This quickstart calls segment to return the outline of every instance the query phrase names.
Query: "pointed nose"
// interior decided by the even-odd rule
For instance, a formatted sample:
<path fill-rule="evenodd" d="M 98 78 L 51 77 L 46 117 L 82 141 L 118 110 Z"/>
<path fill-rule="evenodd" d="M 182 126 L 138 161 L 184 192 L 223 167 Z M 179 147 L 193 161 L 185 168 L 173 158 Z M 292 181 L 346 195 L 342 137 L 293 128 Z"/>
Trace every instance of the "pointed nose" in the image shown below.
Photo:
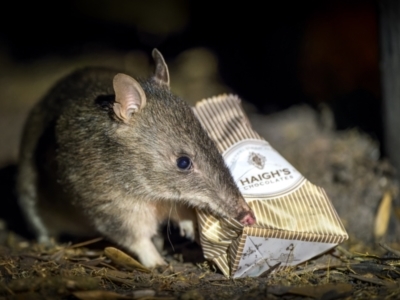
<path fill-rule="evenodd" d="M 237 215 L 235 218 L 237 220 L 243 225 L 248 226 L 250 226 L 256 223 L 256 218 L 253 211 L 252 210 L 243 197 L 240 195 L 237 199 L 237 201 L 238 205 L 236 209 Z"/>
<path fill-rule="evenodd" d="M 255 224 L 256 220 L 254 213 L 250 210 L 246 210 L 248 211 L 243 211 L 239 213 L 239 214 L 236 218 L 242 225 L 246 226 L 250 226 L 254 224 Z"/>

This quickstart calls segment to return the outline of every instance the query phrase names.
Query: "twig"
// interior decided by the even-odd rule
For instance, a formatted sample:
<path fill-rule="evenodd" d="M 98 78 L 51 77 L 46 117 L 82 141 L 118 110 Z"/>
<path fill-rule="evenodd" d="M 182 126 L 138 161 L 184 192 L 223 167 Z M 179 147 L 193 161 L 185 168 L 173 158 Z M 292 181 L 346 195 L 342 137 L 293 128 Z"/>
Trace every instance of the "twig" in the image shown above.
<path fill-rule="evenodd" d="M 75 244 L 68 247 L 67 248 L 69 249 L 82 247 L 87 245 L 95 243 L 100 241 L 103 240 L 103 237 L 98 237 L 100 238 L 97 238 L 87 241 Z"/>
<path fill-rule="evenodd" d="M 389 252 L 400 258 L 400 251 L 394 249 L 389 246 L 385 243 L 379 243 L 380 246 Z"/>
<path fill-rule="evenodd" d="M 274 271 L 280 267 L 281 263 L 282 262 L 278 262 L 278 263 L 272 266 L 267 270 L 260 275 L 259 277 L 267 277 Z"/>
<path fill-rule="evenodd" d="M 354 254 L 349 251 L 341 246 L 337 246 L 336 249 L 337 250 L 343 254 L 348 258 L 350 259 L 354 258 Z"/>
<path fill-rule="evenodd" d="M 0 283 L 1 284 L 1 288 L 2 286 L 6 291 L 10 293 L 10 295 L 14 296 L 15 294 L 8 286 L 3 283 Z"/>
<path fill-rule="evenodd" d="M 309 266 L 305 268 L 302 270 L 300 270 L 293 272 L 293 274 L 300 275 L 310 272 L 311 272 L 328 269 L 333 269 L 343 267 L 348 267 L 348 264 L 347 264 L 339 263 L 341 264 L 325 265 L 319 265 Z"/>
<path fill-rule="evenodd" d="M 378 285 L 384 286 L 390 288 L 397 287 L 397 285 L 396 283 L 388 282 L 378 278 L 372 278 L 354 274 L 348 274 L 348 276 L 362 281 Z"/>

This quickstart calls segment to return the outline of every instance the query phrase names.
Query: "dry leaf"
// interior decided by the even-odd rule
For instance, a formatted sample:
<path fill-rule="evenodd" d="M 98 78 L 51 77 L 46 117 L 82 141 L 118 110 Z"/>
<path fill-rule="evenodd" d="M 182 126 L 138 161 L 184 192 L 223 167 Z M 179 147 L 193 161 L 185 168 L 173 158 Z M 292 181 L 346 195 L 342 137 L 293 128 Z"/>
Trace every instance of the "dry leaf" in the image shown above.
<path fill-rule="evenodd" d="M 376 276 L 372 274 L 360 275 L 353 274 L 349 274 L 350 277 L 366 282 L 378 285 L 385 286 L 390 288 L 394 288 L 397 287 L 396 283 L 391 282 L 380 279 L 376 277 Z"/>
<path fill-rule="evenodd" d="M 386 191 L 384 194 L 381 202 L 378 209 L 375 220 L 374 233 L 375 239 L 379 239 L 384 236 L 387 230 L 390 218 L 391 213 L 392 201 L 392 196 L 390 192 Z"/>
<path fill-rule="evenodd" d="M 144 289 L 142 290 L 136 290 L 132 292 L 134 300 L 135 299 L 147 297 L 154 297 L 156 293 L 154 290 L 148 289 Z"/>
<path fill-rule="evenodd" d="M 82 300 L 105 300 L 124 299 L 132 299 L 134 298 L 123 295 L 118 294 L 113 292 L 101 290 L 93 290 L 91 291 L 82 291 L 74 292 L 73 295 L 78 298 Z"/>
<path fill-rule="evenodd" d="M 150 273 L 151 271 L 136 260 L 123 252 L 113 247 L 106 247 L 104 250 L 105 255 L 109 258 L 116 264 L 124 267 L 138 270 L 143 272 Z"/>
<path fill-rule="evenodd" d="M 331 297 L 334 297 L 352 292 L 352 285 L 345 283 L 338 284 L 328 284 L 316 286 L 293 287 L 285 286 L 269 287 L 268 291 L 273 294 L 278 295 L 292 294 L 315 298 L 320 299 L 334 299 Z"/>

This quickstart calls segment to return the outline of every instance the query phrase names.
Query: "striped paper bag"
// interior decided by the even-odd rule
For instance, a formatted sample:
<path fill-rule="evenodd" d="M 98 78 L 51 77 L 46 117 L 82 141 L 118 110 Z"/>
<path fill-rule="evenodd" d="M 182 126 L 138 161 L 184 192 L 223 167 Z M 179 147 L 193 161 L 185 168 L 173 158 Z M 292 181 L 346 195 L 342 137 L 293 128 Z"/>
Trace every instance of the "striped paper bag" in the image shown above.
<path fill-rule="evenodd" d="M 245 199 L 256 215 L 256 224 L 250 227 L 244 226 L 235 220 L 218 219 L 201 211 L 197 211 L 201 243 L 206 259 L 214 261 L 226 277 L 234 277 L 257 276 L 269 270 L 271 271 L 301 263 L 332 248 L 347 239 L 348 235 L 324 190 L 312 184 L 262 138 L 252 128 L 241 106 L 239 97 L 232 95 L 223 95 L 203 100 L 197 103 L 194 112 L 209 135 L 215 142 Z"/>

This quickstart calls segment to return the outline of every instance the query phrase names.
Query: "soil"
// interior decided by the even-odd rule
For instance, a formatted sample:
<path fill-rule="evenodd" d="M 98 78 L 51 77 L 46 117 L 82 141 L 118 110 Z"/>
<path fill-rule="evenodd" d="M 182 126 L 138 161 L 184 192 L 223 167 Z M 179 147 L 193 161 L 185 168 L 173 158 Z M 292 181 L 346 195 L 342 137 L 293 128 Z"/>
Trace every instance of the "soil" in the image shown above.
<path fill-rule="evenodd" d="M 399 253 L 385 245 L 387 254 L 379 255 L 351 252 L 341 246 L 332 251 L 299 266 L 275 272 L 268 272 L 257 278 L 228 279 L 211 264 L 200 258 L 201 248 L 195 244 L 176 243 L 174 252 L 169 251 L 166 255 L 169 265 L 148 271 L 118 249 L 102 241 L 94 240 L 79 244 L 58 244 L 45 249 L 41 246 L 21 239 L 11 232 L 4 233 L 7 237 L 0 249 L 0 299 L 276 299 L 397 299 L 400 294 L 399 278 L 400 274 L 399 262 L 400 258 Z"/>

